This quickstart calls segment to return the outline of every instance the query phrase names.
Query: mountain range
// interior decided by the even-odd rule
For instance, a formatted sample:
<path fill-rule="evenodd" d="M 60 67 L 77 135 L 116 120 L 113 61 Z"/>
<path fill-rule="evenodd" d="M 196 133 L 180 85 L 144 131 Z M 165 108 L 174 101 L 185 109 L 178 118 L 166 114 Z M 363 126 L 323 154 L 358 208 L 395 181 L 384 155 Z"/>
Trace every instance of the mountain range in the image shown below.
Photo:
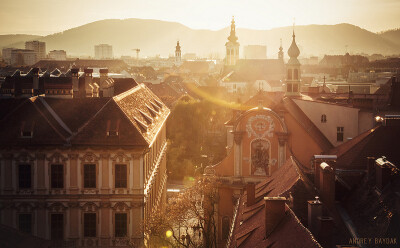
<path fill-rule="evenodd" d="M 182 54 L 189 53 L 195 53 L 199 56 L 204 57 L 210 56 L 224 58 L 225 44 L 229 35 L 230 27 L 215 31 L 192 29 L 179 23 L 164 21 L 132 18 L 123 20 L 115 19 L 102 20 L 87 24 L 58 33 L 46 36 L 12 35 L 0 35 L 0 48 L 7 47 L 24 48 L 24 41 L 35 39 L 46 42 L 47 51 L 66 49 L 68 56 L 94 56 L 94 45 L 101 44 L 109 44 L 113 46 L 114 56 L 128 55 L 135 56 L 133 49 L 140 48 L 140 57 L 157 55 L 164 56 L 173 55 L 177 40 L 179 40 L 182 48 Z M 322 56 L 326 54 L 343 54 L 347 51 L 351 53 L 362 53 L 371 54 L 378 53 L 386 55 L 400 54 L 400 29 L 378 33 L 374 33 L 351 24 L 342 23 L 334 25 L 308 25 L 295 27 L 296 41 L 301 51 L 301 56 Z M 237 28 L 237 35 L 242 48 L 246 45 L 267 45 L 268 58 L 276 58 L 281 39 L 285 54 L 292 40 L 293 27 L 283 27 L 267 30 L 260 30 Z M 240 20 L 236 24 L 240 26 Z"/>

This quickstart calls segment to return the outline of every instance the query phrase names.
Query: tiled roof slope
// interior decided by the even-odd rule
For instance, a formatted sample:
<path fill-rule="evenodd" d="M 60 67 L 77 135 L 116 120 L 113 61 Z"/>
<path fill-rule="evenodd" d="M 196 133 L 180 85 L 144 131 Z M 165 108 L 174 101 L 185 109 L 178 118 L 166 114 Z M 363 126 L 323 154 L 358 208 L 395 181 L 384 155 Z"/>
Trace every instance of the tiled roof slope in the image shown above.
<path fill-rule="evenodd" d="M 140 85 L 112 98 L 97 98 L 67 99 L 39 97 L 33 97 L 24 101 L 15 99 L 0 99 L 0 105 L 2 109 L 0 113 L 0 146 L 7 147 L 13 146 L 62 145 L 88 145 L 111 146 L 147 146 L 151 144 L 166 120 L 170 111 L 145 85 Z M 22 128 L 26 131 L 33 131 L 33 137 L 21 137 Z M 119 135 L 107 135 L 107 131 L 116 131 Z"/>
<path fill-rule="evenodd" d="M 131 122 L 137 129 L 141 134 L 148 144 L 151 144 L 166 120 L 170 112 L 167 106 L 149 89 L 143 84 L 142 84 L 137 87 L 133 88 L 130 90 L 117 96 L 113 97 L 113 99 Z M 140 122 L 145 124 L 148 126 L 147 131 L 143 131 L 142 127 L 140 126 Z M 147 117 L 151 117 L 153 121 L 149 122 L 149 118 Z"/>
<path fill-rule="evenodd" d="M 367 157 L 377 157 L 386 156 L 388 160 L 396 164 L 400 164 L 400 156 L 399 149 L 397 144 L 400 139 L 400 126 L 380 126 L 363 133 L 349 141 L 335 148 L 331 149 L 328 153 L 332 155 L 337 155 L 337 168 L 365 168 L 367 163 Z"/>
<path fill-rule="evenodd" d="M 246 202 L 247 194 L 244 194 L 240 199 L 231 240 L 230 247 L 321 247 L 310 232 L 302 224 L 299 219 L 290 208 L 286 205 L 286 215 L 280 223 L 267 239 L 265 239 L 265 205 L 263 197 L 267 196 L 271 197 L 278 196 L 288 196 L 290 191 L 294 197 L 293 208 L 295 212 L 307 212 L 307 205 L 306 200 L 314 195 L 313 189 L 308 189 L 310 185 L 304 179 L 301 172 L 293 159 L 288 159 L 284 165 L 275 173 L 264 181 L 256 185 L 256 201 L 254 205 L 248 207 Z"/>

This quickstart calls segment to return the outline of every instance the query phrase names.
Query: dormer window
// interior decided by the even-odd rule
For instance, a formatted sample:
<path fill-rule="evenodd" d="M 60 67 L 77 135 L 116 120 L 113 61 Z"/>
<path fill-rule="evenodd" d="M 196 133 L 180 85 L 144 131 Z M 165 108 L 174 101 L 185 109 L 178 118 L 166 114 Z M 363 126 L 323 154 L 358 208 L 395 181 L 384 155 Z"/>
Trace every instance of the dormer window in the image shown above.
<path fill-rule="evenodd" d="M 152 106 L 157 113 L 161 110 L 160 109 L 157 105 L 152 102 L 150 102 Z"/>
<path fill-rule="evenodd" d="M 163 106 L 163 104 L 161 102 L 156 99 L 154 99 L 154 100 L 159 107 L 161 110 Z"/>
<path fill-rule="evenodd" d="M 106 132 L 107 136 L 118 136 L 119 134 L 119 129 L 120 121 L 119 119 L 117 120 L 108 120 L 107 123 L 107 128 Z"/>
<path fill-rule="evenodd" d="M 147 132 L 148 128 L 148 126 L 139 120 L 135 117 L 136 118 L 134 118 L 136 122 L 139 126 L 142 131 L 143 132 Z"/>
<path fill-rule="evenodd" d="M 22 139 L 23 138 L 32 138 L 33 136 L 34 122 L 30 122 L 30 123 L 23 121 L 21 125 L 21 131 L 20 131 Z"/>
<path fill-rule="evenodd" d="M 139 111 L 144 119 L 145 119 L 146 123 L 149 125 L 153 123 L 153 118 L 152 118 L 143 112 L 144 111 L 139 110 Z"/>
<path fill-rule="evenodd" d="M 146 104 L 146 106 L 148 109 L 150 113 L 153 118 L 157 116 L 157 112 L 152 108 Z"/>

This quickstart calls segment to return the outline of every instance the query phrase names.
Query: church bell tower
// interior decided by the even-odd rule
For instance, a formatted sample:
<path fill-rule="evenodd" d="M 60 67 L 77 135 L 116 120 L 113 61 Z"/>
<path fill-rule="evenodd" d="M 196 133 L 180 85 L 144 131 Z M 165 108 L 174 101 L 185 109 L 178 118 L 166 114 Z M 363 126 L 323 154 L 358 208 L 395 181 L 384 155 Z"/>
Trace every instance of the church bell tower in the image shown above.
<path fill-rule="evenodd" d="M 286 66 L 287 70 L 286 79 L 286 91 L 285 95 L 290 96 L 300 96 L 301 80 L 301 75 L 300 68 L 301 64 L 297 58 L 300 54 L 300 51 L 296 43 L 294 30 L 293 29 L 292 42 L 292 43 L 288 50 L 288 55 L 290 58 Z"/>
<path fill-rule="evenodd" d="M 240 44 L 237 42 L 238 38 L 236 35 L 234 17 L 233 17 L 231 22 L 231 26 L 230 35 L 228 38 L 228 43 L 227 41 L 225 45 L 226 47 L 226 54 L 225 65 L 231 66 L 236 65 L 236 63 L 239 59 L 239 48 Z"/>

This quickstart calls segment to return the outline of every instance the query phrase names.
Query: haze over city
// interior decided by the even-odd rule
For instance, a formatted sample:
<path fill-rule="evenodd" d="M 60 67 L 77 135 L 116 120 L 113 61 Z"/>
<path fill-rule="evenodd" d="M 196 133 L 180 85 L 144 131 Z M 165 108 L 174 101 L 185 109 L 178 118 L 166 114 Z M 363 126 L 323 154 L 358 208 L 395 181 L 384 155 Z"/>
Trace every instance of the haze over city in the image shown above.
<path fill-rule="evenodd" d="M 7 248 L 161 248 L 400 248 L 400 2 L 392 0 L 145 0 L 0 0 L 0 248 Z"/>
<path fill-rule="evenodd" d="M 52 0 L 1 0 L 0 5 L 0 34 L 29 34 L 46 35 L 62 31 L 88 23 L 104 19 L 116 19 L 135 18 L 163 20 L 181 23 L 191 28 L 217 30 L 225 27 L 233 14 L 239 21 L 238 28 L 267 29 L 292 25 L 295 19 L 296 25 L 351 23 L 373 32 L 377 32 L 399 27 L 400 21 L 400 2 L 396 0 L 306 0 L 301 1 L 295 0 L 272 1 L 258 0 L 244 1 L 234 0 L 222 0 L 218 1 L 208 0 L 196 0 L 192 1 L 180 0 L 165 1 L 159 0 L 144 1 L 140 0 L 87 0 L 83 1 L 75 0 L 66 1 Z"/>

